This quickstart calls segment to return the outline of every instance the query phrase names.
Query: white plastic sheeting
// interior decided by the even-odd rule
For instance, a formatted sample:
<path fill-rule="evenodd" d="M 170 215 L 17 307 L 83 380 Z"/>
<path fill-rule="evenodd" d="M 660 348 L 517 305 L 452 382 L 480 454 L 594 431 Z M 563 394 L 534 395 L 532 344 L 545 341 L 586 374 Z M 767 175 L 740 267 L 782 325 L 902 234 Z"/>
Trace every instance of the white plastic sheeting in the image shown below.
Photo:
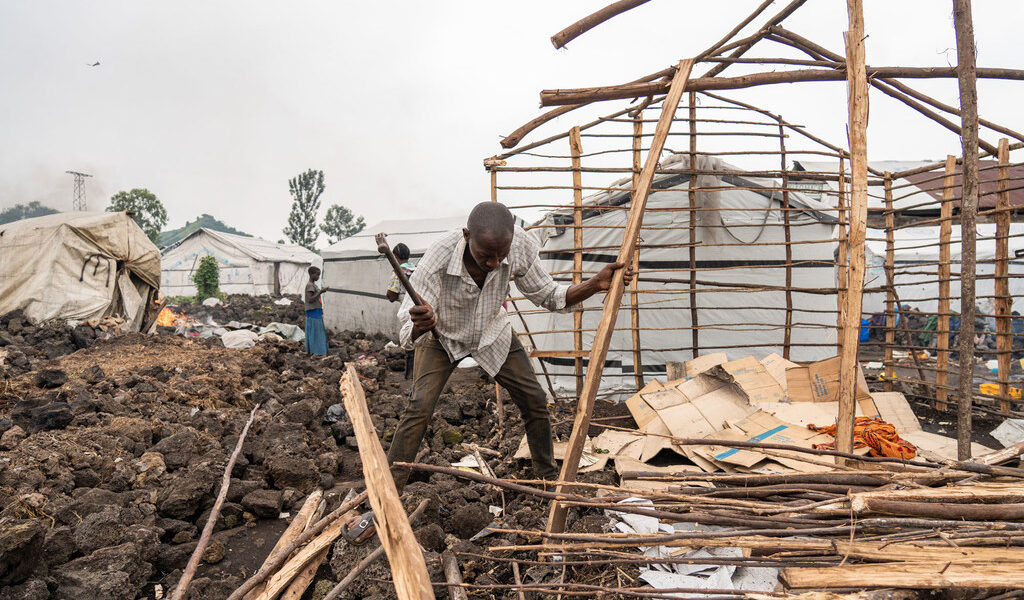
<path fill-rule="evenodd" d="M 357 330 L 372 334 L 384 334 L 396 341 L 398 337 L 397 311 L 400 303 L 391 303 L 386 299 L 385 292 L 393 276 L 393 272 L 387 260 L 378 252 L 374 236 L 378 233 L 386 233 L 388 242 L 392 248 L 399 243 L 405 243 L 410 249 L 412 263 L 416 262 L 433 242 L 445 234 L 465 226 L 466 216 L 444 218 L 383 221 L 339 242 L 323 251 L 324 270 L 322 284 L 331 288 L 324 296 L 324 319 L 326 328 L 337 331 Z"/>
<path fill-rule="evenodd" d="M 191 278 L 202 256 L 210 255 L 216 259 L 220 267 L 220 291 L 229 294 L 266 295 L 279 294 L 301 294 L 308 279 L 308 269 L 310 265 L 320 266 L 322 261 L 317 254 L 297 245 L 279 244 L 258 238 L 241 236 L 202 228 L 162 252 L 162 271 L 163 295 L 168 296 L 192 296 L 197 292 Z"/>
<path fill-rule="evenodd" d="M 0 315 L 21 308 L 30 320 L 37 322 L 58 318 L 82 321 L 98 319 L 108 315 L 124 316 L 129 330 L 140 330 L 151 295 L 159 287 L 160 277 L 159 251 L 127 213 L 84 213 L 61 213 L 0 225 Z"/>
<path fill-rule="evenodd" d="M 700 354 L 724 350 L 731 361 L 751 354 L 759 359 L 773 352 L 782 354 L 786 316 L 785 292 L 743 289 L 747 285 L 785 286 L 786 259 L 781 192 L 757 188 L 781 187 L 777 181 L 728 174 L 737 169 L 713 157 L 699 156 L 698 170 L 722 174 L 698 176 L 696 197 L 697 213 L 694 239 L 698 280 L 719 283 L 715 286 L 698 283 L 696 299 Z M 642 244 L 675 246 L 640 249 L 639 301 L 643 369 L 651 375 L 664 374 L 665 362 L 692 359 L 689 294 L 689 211 L 667 209 L 689 207 L 689 174 L 658 176 L 650 194 L 644 219 L 641 234 Z M 793 262 L 792 285 L 798 288 L 835 288 L 835 212 L 820 202 L 791 191 L 790 214 Z M 815 361 L 835 354 L 836 294 L 793 293 L 792 361 Z M 583 270 L 593 272 L 614 261 L 621 245 L 627 210 L 594 211 L 596 205 L 628 205 L 628 192 L 603 192 L 585 200 L 583 239 Z M 602 393 L 635 389 L 630 320 L 630 296 L 627 290 L 616 323 L 602 381 Z M 534 230 L 543 241 L 542 256 L 546 268 L 567 283 L 571 278 L 573 245 L 572 210 L 548 213 L 541 225 L 562 224 L 564 228 L 541 227 Z M 537 310 L 527 300 L 517 301 L 539 350 L 568 350 L 573 348 L 573 316 Z M 557 393 L 569 393 L 575 390 L 572 358 L 544 358 Z M 600 317 L 604 296 L 598 295 L 585 302 L 583 348 L 590 349 Z M 688 156 L 675 155 L 662 161 L 662 169 L 688 169 Z M 628 180 L 621 180 L 610 187 L 628 187 Z M 513 318 L 513 327 L 522 332 L 518 318 Z"/>

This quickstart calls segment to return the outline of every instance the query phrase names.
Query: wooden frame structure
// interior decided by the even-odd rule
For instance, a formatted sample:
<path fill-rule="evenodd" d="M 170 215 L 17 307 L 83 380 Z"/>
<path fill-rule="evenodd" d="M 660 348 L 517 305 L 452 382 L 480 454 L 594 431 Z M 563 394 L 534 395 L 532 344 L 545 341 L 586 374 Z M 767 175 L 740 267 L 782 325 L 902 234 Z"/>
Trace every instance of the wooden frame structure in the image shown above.
<path fill-rule="evenodd" d="M 573 269 L 554 273 L 557 278 L 580 281 L 586 255 L 605 250 L 639 266 L 628 306 L 630 348 L 611 347 L 624 289 L 614 285 L 600 307 L 583 306 L 570 331 L 529 331 L 532 338 L 571 332 L 573 348 L 535 352 L 535 358 L 572 361 L 576 380 L 577 413 L 561 480 L 571 483 L 609 350 L 632 354 L 636 387 L 643 384 L 644 353 L 643 330 L 655 331 L 641 316 L 659 306 L 642 301 L 644 284 L 676 285 L 663 292 L 689 298 L 689 322 L 676 329 L 690 332 L 689 345 L 659 350 L 689 350 L 694 356 L 707 351 L 765 347 L 761 344 L 709 344 L 701 334 L 740 324 L 699 321 L 702 298 L 743 289 L 755 307 L 759 294 L 781 293 L 783 319 L 777 346 L 787 358 L 798 348 L 836 346 L 840 349 L 841 369 L 838 449 L 849 450 L 852 444 L 853 394 L 858 359 L 873 346 L 881 348 L 889 388 L 897 375 L 896 350 L 910 351 L 922 381 L 901 380 L 935 391 L 928 399 L 941 409 L 952 393 L 958 404 L 961 460 L 968 454 L 971 412 L 1019 415 L 1008 379 L 1012 344 L 1009 240 L 1012 190 L 1021 187 L 1011 172 L 1010 152 L 1024 148 L 1024 134 L 978 117 L 974 82 L 978 77 L 1023 80 L 1024 70 L 981 68 L 974 65 L 969 0 L 956 0 L 955 20 L 960 61 L 956 67 L 881 67 L 865 65 L 863 11 L 859 0 L 849 0 L 845 55 L 836 54 L 781 25 L 806 0 L 793 0 L 747 37 L 735 38 L 772 3 L 765 1 L 720 41 L 678 65 L 618 86 L 541 91 L 541 105 L 557 106 L 514 131 L 501 144 L 511 150 L 484 161 L 491 176 L 491 196 L 522 212 L 563 209 L 572 215 Z M 716 191 L 702 186 L 701 177 L 725 175 L 699 166 L 699 156 L 757 158 L 774 157 L 779 167 L 737 169 L 732 176 L 770 178 L 769 194 L 779 194 L 782 233 L 781 242 L 739 242 L 760 252 L 773 247 L 785 253 L 778 282 L 748 284 L 722 280 L 723 269 L 704 269 L 696 258 L 701 250 L 738 244 L 694 239 L 703 215 L 721 208 L 701 206 L 696 195 Z M 942 173 L 932 184 L 904 181 L 945 167 L 945 162 L 892 173 L 870 167 L 867 159 L 866 134 L 869 87 L 890 96 L 963 138 L 963 157 L 950 160 L 964 173 L 959 186 L 942 180 L 957 173 Z M 931 244 L 941 251 L 932 283 L 939 285 L 936 336 L 950 335 L 951 297 L 961 299 L 965 318 L 956 356 L 947 343 L 936 345 L 936 367 L 918 364 L 913 328 L 907 327 L 904 305 L 927 300 L 898 292 L 913 286 L 896 257 L 898 231 L 909 226 L 900 217 L 914 218 L 913 226 L 940 224 L 940 239 Z M 718 90 L 741 89 L 768 84 L 848 80 L 849 149 L 825 141 L 769 111 L 717 94 Z M 996 221 L 995 314 L 998 347 L 998 409 L 974 387 L 974 361 L 952 360 L 974 354 L 975 255 L 974 220 L 978 215 L 992 215 Z M 644 205 L 656 177 L 685 176 L 688 204 L 654 210 L 685 213 L 687 223 L 679 228 L 681 243 L 656 245 L 644 242 Z M 810 184 L 819 183 L 838 226 L 828 240 L 797 239 L 801 224 L 793 218 L 808 209 L 790 204 L 797 193 L 805 194 Z M 554 118 L 598 101 L 636 99 L 635 103 L 612 114 L 522 146 L 523 137 Z M 832 262 L 836 283 L 811 286 L 794 280 L 802 246 L 826 242 L 837 249 Z M 629 211 L 620 246 L 588 245 L 585 212 Z M 903 80 L 936 77 L 959 78 L 962 108 L 951 107 L 918 91 Z M 884 294 L 882 342 L 861 344 L 864 294 Z M 556 47 L 641 2 L 617 2 L 552 38 Z M 686 248 L 686 266 L 675 270 L 644 267 L 648 248 Z M 878 240 L 885 245 L 883 284 L 865 278 L 865 245 Z M 998 191 L 979 190 L 978 150 L 982 157 L 998 156 Z M 786 162 L 804 156 L 827 157 L 839 168 L 820 171 L 795 170 Z M 875 239 L 867 232 L 868 206 L 873 198 L 883 203 L 884 233 Z M 586 192 L 628 192 L 629 205 L 587 205 Z M 744 58 L 749 49 L 771 43 L 807 57 Z M 686 169 L 661 166 L 662 148 L 670 149 L 683 137 L 686 150 L 671 152 L 689 157 Z M 835 310 L 807 312 L 800 304 L 809 294 L 835 297 Z M 962 264 L 957 273 L 950 258 L 953 221 L 962 223 Z M 718 76 L 732 65 L 769 65 L 773 70 L 730 77 Z M 819 343 L 797 339 L 805 327 L 836 334 L 833 342 Z M 564 509 L 554 502 L 547 531 L 556 534 L 564 524 Z M 619 173 L 632 175 L 626 184 L 595 185 L 595 180 Z M 978 136 L 979 125 L 1010 138 L 994 144 Z M 930 204 L 940 216 L 923 220 L 912 216 Z M 747 117 L 716 118 L 708 112 L 742 110 Z M 977 209 L 987 195 L 996 196 L 995 209 Z M 941 201 L 927 195 L 935 186 L 944 189 Z M 643 123 L 658 121 L 652 134 L 644 133 Z M 962 294 L 951 294 L 950 283 L 961 282 Z M 587 317 L 601 311 L 600 319 L 588 327 Z M 703 64 L 713 64 L 706 72 L 691 76 Z M 959 386 L 949 385 L 950 373 L 958 375 Z M 929 198 L 912 206 L 915 194 Z M 536 228 L 561 226 L 537 221 Z M 959 126 L 941 113 L 960 118 Z M 593 332 L 591 348 L 583 340 Z M 659 118 L 644 118 L 654 110 Z"/>

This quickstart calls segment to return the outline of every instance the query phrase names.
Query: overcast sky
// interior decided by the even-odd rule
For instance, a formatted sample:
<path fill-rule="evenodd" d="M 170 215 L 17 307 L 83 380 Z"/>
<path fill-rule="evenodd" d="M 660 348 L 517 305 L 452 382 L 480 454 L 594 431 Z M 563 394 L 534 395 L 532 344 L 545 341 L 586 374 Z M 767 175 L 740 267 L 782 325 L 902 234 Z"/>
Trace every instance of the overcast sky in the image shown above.
<path fill-rule="evenodd" d="M 371 223 L 384 219 L 456 215 L 489 196 L 482 158 L 500 152 L 499 138 L 538 114 L 539 89 L 623 83 L 702 51 L 758 5 L 761 0 L 722 0 L 710 4 L 683 0 L 655 0 L 605 24 L 556 52 L 549 35 L 608 2 L 573 0 L 390 2 L 263 2 L 38 1 L 0 0 L 0 208 L 36 200 L 62 211 L 71 209 L 73 169 L 93 174 L 86 184 L 89 208 L 100 210 L 117 190 L 144 187 L 156 193 L 168 209 L 170 229 L 207 212 L 244 231 L 274 240 L 281 238 L 290 203 L 286 180 L 309 167 L 325 170 L 323 205 L 344 204 Z M 868 64 L 877 65 L 947 66 L 957 63 L 950 0 L 865 0 Z M 959 151 L 959 138 L 895 102 L 872 92 L 869 137 L 871 159 L 938 159 Z M 840 82 L 761 87 L 730 95 L 768 108 L 841 145 L 845 135 L 845 84 Z M 1020 25 L 1024 20 L 1024 3 L 1014 0 L 974 0 L 979 66 L 1024 67 Z M 840 53 L 846 22 L 845 2 L 811 0 L 785 25 Z M 1024 82 L 981 82 L 979 88 L 981 116 L 1024 131 L 1020 107 Z M 917 87 L 953 105 L 958 99 L 955 80 L 914 82 Z M 577 124 L 586 116 L 569 114 L 526 139 L 526 143 Z M 770 43 L 750 56 L 795 56 Z M 599 112 L 612 112 L 623 103 L 604 103 Z M 725 75 L 745 72 L 734 66 Z"/>

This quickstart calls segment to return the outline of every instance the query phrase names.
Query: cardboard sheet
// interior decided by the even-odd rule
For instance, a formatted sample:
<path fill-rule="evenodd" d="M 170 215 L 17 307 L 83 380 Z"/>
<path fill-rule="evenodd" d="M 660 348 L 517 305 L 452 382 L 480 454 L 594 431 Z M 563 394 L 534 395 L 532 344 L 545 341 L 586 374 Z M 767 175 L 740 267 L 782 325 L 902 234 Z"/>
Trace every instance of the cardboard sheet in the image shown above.
<path fill-rule="evenodd" d="M 760 361 L 767 371 L 779 385 L 782 390 L 784 395 L 788 395 L 788 387 L 786 375 L 786 369 L 793 367 L 799 367 L 798 364 L 788 360 L 776 353 L 771 353 Z"/>
<path fill-rule="evenodd" d="M 786 368 L 788 395 L 791 401 L 798 402 L 827 402 L 838 401 L 840 358 L 837 356 L 817 362 Z M 862 371 L 858 366 L 858 381 L 855 394 L 857 399 L 870 398 L 866 381 Z"/>
<path fill-rule="evenodd" d="M 710 369 L 715 366 L 720 365 L 728 361 L 727 354 L 722 352 L 699 356 L 684 363 L 684 371 L 687 377 L 693 377 Z"/>
<path fill-rule="evenodd" d="M 728 374 L 728 378 L 738 386 L 750 403 L 755 404 L 766 402 L 782 402 L 786 398 L 783 389 L 775 378 L 769 373 L 764 365 L 752 356 L 748 356 L 740 359 L 722 364 L 721 369 Z"/>

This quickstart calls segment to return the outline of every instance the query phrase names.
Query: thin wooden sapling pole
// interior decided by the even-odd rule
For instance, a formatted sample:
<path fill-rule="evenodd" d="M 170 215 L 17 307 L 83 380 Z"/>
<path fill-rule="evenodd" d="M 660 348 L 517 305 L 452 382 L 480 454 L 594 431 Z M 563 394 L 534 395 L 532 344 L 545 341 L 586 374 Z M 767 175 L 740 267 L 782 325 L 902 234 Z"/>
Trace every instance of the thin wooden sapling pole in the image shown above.
<path fill-rule="evenodd" d="M 614 276 L 606 295 L 601 320 L 596 333 L 572 431 L 560 475 L 561 481 L 575 481 L 591 416 L 603 373 L 603 369 L 625 286 L 623 276 Z M 693 64 L 692 60 L 683 60 L 678 64 L 669 93 L 666 97 L 634 199 L 631 204 L 622 246 L 616 260 L 628 264 L 631 260 L 656 168 L 676 111 L 684 90 Z M 555 502 L 551 507 L 546 530 L 551 533 L 564 531 L 567 509 Z"/>
<path fill-rule="evenodd" d="M 697 161 L 696 96 L 695 92 L 690 92 L 688 97 L 689 111 L 689 153 L 688 157 L 690 173 L 688 187 L 688 238 L 689 246 L 688 250 L 689 268 L 689 303 L 692 355 L 693 359 L 700 355 L 699 330 L 699 317 L 697 303 L 697 267 L 696 263 L 697 223 Z"/>
<path fill-rule="evenodd" d="M 961 231 L 961 317 L 959 357 L 960 369 L 958 392 L 958 459 L 967 460 L 971 455 L 972 419 L 975 337 L 976 220 L 979 195 L 979 179 L 977 150 L 979 143 L 977 95 L 977 70 L 971 0 L 954 0 L 954 22 L 958 54 L 957 74 L 960 93 L 963 169 L 960 215 Z"/>
<path fill-rule="evenodd" d="M 885 341 L 883 362 L 885 371 L 885 390 L 891 392 L 894 388 L 895 369 L 893 351 L 895 339 L 896 318 L 895 314 L 896 300 L 894 258 L 894 235 L 895 217 L 893 209 L 892 177 L 890 172 L 885 172 L 884 189 L 886 218 L 886 252 L 884 266 L 887 280 Z M 904 320 L 907 316 L 903 314 L 901 307 L 899 319 Z M 911 350 L 916 359 L 916 350 Z"/>
<path fill-rule="evenodd" d="M 496 406 L 498 430 L 500 435 L 504 430 L 504 416 L 503 403 L 500 384 L 495 381 Z M 492 202 L 497 202 L 497 171 L 494 169 L 489 169 L 490 173 L 490 196 Z"/>
<path fill-rule="evenodd" d="M 631 322 L 632 328 L 631 332 L 633 352 L 634 374 L 635 383 L 637 390 L 643 389 L 645 383 L 643 373 L 642 350 L 640 338 L 639 280 L 639 262 L 640 252 L 638 248 L 633 254 L 632 267 L 635 274 L 630 286 L 631 294 Z M 633 121 L 632 158 L 633 163 L 632 191 L 635 195 L 642 166 L 641 158 L 643 121 L 642 120 L 642 111 L 639 111 Z"/>
<path fill-rule="evenodd" d="M 650 0 L 618 0 L 568 26 L 551 37 L 551 41 L 556 49 L 561 49 L 568 43 L 584 33 L 606 21 L 620 14 L 645 3 Z"/>
<path fill-rule="evenodd" d="M 786 268 L 785 275 L 785 283 L 786 289 L 785 294 L 786 306 L 785 325 L 783 345 L 783 357 L 788 360 L 790 356 L 793 320 L 793 299 L 792 294 L 793 268 L 792 245 L 790 221 L 789 182 L 787 165 L 785 140 L 786 136 L 783 118 L 779 117 L 779 131 L 780 157 L 782 177 L 782 190 L 783 217 Z"/>
<path fill-rule="evenodd" d="M 943 193 L 940 210 L 939 260 L 938 271 L 938 307 L 936 355 L 936 395 L 935 408 L 939 411 L 947 410 L 949 362 L 950 358 L 949 347 L 950 333 L 950 276 L 952 215 L 955 187 L 956 156 L 948 155 L 946 163 L 943 184 Z M 961 319 L 961 329 L 963 324 Z"/>
<path fill-rule="evenodd" d="M 836 432 L 836 449 L 842 452 L 852 452 L 856 403 L 856 388 L 859 369 L 858 364 L 859 339 L 865 268 L 865 243 L 867 208 L 867 154 L 868 86 L 865 62 L 863 9 L 861 0 L 848 0 L 847 5 L 850 28 L 846 35 L 850 153 L 851 157 L 851 179 L 849 241 L 849 268 L 847 272 L 846 317 L 842 334 L 843 341 L 840 356 L 839 407 Z M 837 460 L 841 465 L 846 461 Z"/>
<path fill-rule="evenodd" d="M 1012 328 L 1011 319 L 1012 299 L 1009 288 L 1009 251 L 1008 246 L 1011 220 L 1009 190 L 1009 139 L 1003 138 L 999 141 L 998 152 L 998 175 L 996 212 L 996 249 L 995 282 L 998 376 L 1000 388 L 1000 407 L 1003 412 L 1009 412 L 1011 408 L 1009 400 L 1009 380 L 1012 356 Z"/>
<path fill-rule="evenodd" d="M 208 519 L 204 526 L 201 536 L 172 595 L 172 600 L 180 600 L 184 598 L 190 583 L 195 575 L 199 563 L 212 535 L 215 525 L 227 496 L 232 471 L 243 446 L 244 441 L 260 405 L 258 403 L 252 410 L 239 436 L 238 440 L 226 466 L 222 479 L 219 493 Z"/>
<path fill-rule="evenodd" d="M 571 157 L 573 188 L 573 238 L 574 242 L 572 284 L 576 285 L 582 282 L 582 255 L 583 239 L 582 216 L 582 193 L 581 162 L 582 147 L 579 127 L 573 127 L 569 134 L 569 141 Z M 573 311 L 573 348 L 579 354 L 583 349 L 582 329 L 583 311 Z M 576 394 L 578 398 L 582 392 L 584 377 L 583 360 L 582 356 L 576 355 L 574 359 L 574 371 L 576 383 Z"/>

